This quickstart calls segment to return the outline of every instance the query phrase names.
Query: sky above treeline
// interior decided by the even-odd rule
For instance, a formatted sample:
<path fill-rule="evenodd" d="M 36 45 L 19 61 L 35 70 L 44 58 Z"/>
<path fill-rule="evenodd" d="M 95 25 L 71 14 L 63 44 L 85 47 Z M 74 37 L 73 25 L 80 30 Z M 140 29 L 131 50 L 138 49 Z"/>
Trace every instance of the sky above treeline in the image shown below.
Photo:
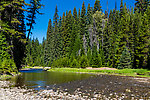
<path fill-rule="evenodd" d="M 58 12 L 59 16 L 62 16 L 64 11 L 65 12 L 71 10 L 73 12 L 74 7 L 76 7 L 77 11 L 78 11 L 79 7 L 81 10 L 83 1 L 85 2 L 86 9 L 89 3 L 93 8 L 95 1 L 96 0 L 41 0 L 43 5 L 45 5 L 40 11 L 45 14 L 41 15 L 37 15 L 36 24 L 34 25 L 33 34 L 31 35 L 32 39 L 34 36 L 34 38 L 38 38 L 40 42 L 41 43 L 43 39 L 44 36 L 46 39 L 46 36 L 48 24 L 49 19 L 52 19 L 53 21 L 54 12 L 55 14 L 55 8 L 57 4 Z M 109 12 L 110 10 L 115 8 L 115 0 L 104 0 L 100 0 L 100 2 L 102 7 L 103 13 L 106 9 L 107 11 L 107 1 L 108 1 L 108 8 Z M 126 3 L 127 7 L 129 8 L 134 7 L 135 0 L 123 0 L 123 3 L 127 2 Z M 116 0 L 117 8 L 119 11 L 120 5 L 121 0 Z M 27 3 L 31 0 L 25 0 Z"/>

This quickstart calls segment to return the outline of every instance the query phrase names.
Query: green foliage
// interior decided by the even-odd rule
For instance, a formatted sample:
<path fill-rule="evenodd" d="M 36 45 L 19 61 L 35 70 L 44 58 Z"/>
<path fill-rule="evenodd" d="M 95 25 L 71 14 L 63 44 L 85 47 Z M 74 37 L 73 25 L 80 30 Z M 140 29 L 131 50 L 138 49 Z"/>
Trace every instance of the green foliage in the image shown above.
<path fill-rule="evenodd" d="M 150 34 L 149 36 L 150 30 L 150 8 L 148 5 L 148 0 L 144 0 L 142 1 L 136 0 L 135 11 L 132 7 L 131 11 L 127 8 L 126 3 L 124 5 L 123 0 L 121 0 L 120 10 L 115 10 L 117 9 L 110 10 L 110 13 L 108 15 L 108 11 L 105 11 L 105 15 L 102 11 L 100 3 L 100 0 L 96 0 L 93 9 L 89 4 L 86 12 L 86 7 L 83 1 L 81 12 L 79 8 L 78 14 L 75 7 L 72 15 L 71 10 L 64 12 L 62 17 L 59 17 L 58 12 L 57 5 L 56 7 L 53 22 L 53 26 L 51 20 L 48 21 L 47 37 L 45 41 L 44 39 L 42 44 L 39 44 L 37 40 L 31 39 L 27 47 L 27 58 L 26 63 L 32 65 L 40 65 L 56 67 L 70 67 L 77 68 L 75 67 L 81 68 L 90 67 L 100 67 L 104 66 L 122 69 L 127 68 L 149 68 L 150 62 L 149 64 L 150 58 Z M 122 72 L 117 72 L 120 73 Z"/>
<path fill-rule="evenodd" d="M 60 58 L 54 61 L 53 60 L 52 67 L 70 67 L 70 61 L 68 57 L 62 57 L 64 58 Z"/>
<path fill-rule="evenodd" d="M 79 63 L 81 68 L 84 68 L 89 67 L 89 61 L 86 55 L 82 55 L 79 59 Z"/>
<path fill-rule="evenodd" d="M 128 68 L 128 69 L 132 68 L 131 65 L 132 67 L 131 62 L 131 57 L 130 53 L 127 48 L 128 47 L 125 47 L 123 52 L 122 53 L 121 58 L 120 56 L 120 61 L 118 67 L 118 69 L 123 69 Z"/>
<path fill-rule="evenodd" d="M 9 74 L 13 72 L 17 72 L 17 68 L 13 60 L 11 59 L 4 59 L 1 64 L 0 69 L 2 72 L 2 73 Z"/>
<path fill-rule="evenodd" d="M 80 30 L 81 30 L 80 34 L 80 38 L 82 42 L 81 43 L 81 48 L 80 46 L 81 52 L 81 56 L 83 54 L 87 54 L 87 38 L 86 25 L 86 12 L 85 3 L 83 2 L 81 11 L 80 22 Z"/>
<path fill-rule="evenodd" d="M 6 51 L 8 51 L 10 47 L 9 47 L 7 42 L 6 39 L 5 35 L 2 33 L 0 33 L 0 58 L 1 60 L 6 58 L 9 59 L 10 58 L 10 54 Z"/>
<path fill-rule="evenodd" d="M 27 20 L 27 22 L 28 20 L 27 25 L 29 28 L 27 29 L 28 33 L 27 36 L 28 34 L 27 38 L 28 40 L 31 33 L 32 35 L 32 31 L 31 31 L 33 27 L 33 24 L 35 24 L 36 14 L 43 14 L 38 11 L 40 10 L 42 6 L 45 6 L 40 3 L 42 1 L 40 0 L 30 0 L 30 4 L 31 4 L 28 9 L 28 13 Z"/>
<path fill-rule="evenodd" d="M 73 68 L 79 68 L 80 67 L 79 63 L 77 59 L 73 59 L 72 63 L 71 61 L 70 63 L 70 67 Z"/>
<path fill-rule="evenodd" d="M 100 0 L 96 0 L 94 6 L 93 13 L 95 13 L 97 11 L 102 11 L 100 3 Z"/>
<path fill-rule="evenodd" d="M 148 0 L 134 0 L 136 1 L 135 6 L 135 11 L 137 11 L 143 13 L 145 12 L 148 7 L 149 5 L 150 7 L 150 1 Z"/>
<path fill-rule="evenodd" d="M 91 8 L 89 3 L 88 5 L 87 12 L 87 25 L 90 25 L 92 22 L 92 13 L 93 15 L 92 10 L 92 6 Z"/>
<path fill-rule="evenodd" d="M 45 66 L 48 65 L 52 64 L 50 63 L 48 62 L 52 62 L 54 58 L 53 54 L 54 42 L 54 36 L 52 23 L 50 18 L 48 25 L 47 34 L 46 41 L 44 49 L 44 62 Z"/>

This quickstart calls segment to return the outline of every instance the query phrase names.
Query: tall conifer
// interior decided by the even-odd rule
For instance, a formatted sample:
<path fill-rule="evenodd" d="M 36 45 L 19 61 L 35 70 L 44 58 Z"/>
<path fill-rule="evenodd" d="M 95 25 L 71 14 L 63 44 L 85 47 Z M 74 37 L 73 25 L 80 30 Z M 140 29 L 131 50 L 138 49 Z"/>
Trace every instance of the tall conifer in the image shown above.
<path fill-rule="evenodd" d="M 93 13 L 95 13 L 97 11 L 102 11 L 100 3 L 100 0 L 96 0 L 94 6 Z"/>

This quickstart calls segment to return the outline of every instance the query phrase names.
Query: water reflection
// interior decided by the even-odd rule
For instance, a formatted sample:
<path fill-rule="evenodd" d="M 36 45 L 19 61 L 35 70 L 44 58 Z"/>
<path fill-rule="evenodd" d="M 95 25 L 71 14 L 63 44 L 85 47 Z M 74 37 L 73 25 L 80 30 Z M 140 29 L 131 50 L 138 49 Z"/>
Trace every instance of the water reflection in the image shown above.
<path fill-rule="evenodd" d="M 85 79 L 91 77 L 89 76 L 93 76 L 91 74 L 87 74 L 71 73 L 59 72 L 55 72 L 39 71 L 35 71 L 34 69 L 34 72 L 22 72 L 22 74 L 15 78 L 16 79 L 12 81 L 15 81 L 17 87 L 18 86 L 22 86 L 20 87 L 26 86 L 30 88 L 33 88 L 39 90 L 39 89 L 43 89 L 47 87 L 52 87 L 54 85 L 65 83 L 72 81 Z"/>

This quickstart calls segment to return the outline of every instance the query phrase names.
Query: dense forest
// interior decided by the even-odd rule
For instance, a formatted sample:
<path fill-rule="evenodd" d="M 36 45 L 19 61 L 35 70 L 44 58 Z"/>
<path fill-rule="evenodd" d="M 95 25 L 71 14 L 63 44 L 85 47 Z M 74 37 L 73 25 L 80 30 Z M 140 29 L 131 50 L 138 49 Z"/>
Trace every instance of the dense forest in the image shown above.
<path fill-rule="evenodd" d="M 4 73 L 7 69 L 11 69 L 13 71 L 19 69 L 22 65 L 33 66 L 40 66 L 63 67 L 79 68 L 92 67 L 111 67 L 120 69 L 129 68 L 145 68 L 150 69 L 150 0 L 136 0 L 135 7 L 130 9 L 126 5 L 122 0 L 121 0 L 120 9 L 118 10 L 116 9 L 103 11 L 100 2 L 100 0 L 96 0 L 94 5 L 90 6 L 90 3 L 86 9 L 84 2 L 83 2 L 81 10 L 74 8 L 73 12 L 69 11 L 64 12 L 63 16 L 59 16 L 57 6 L 56 6 L 54 15 L 53 20 L 49 19 L 47 31 L 47 36 L 45 40 L 43 37 L 43 42 L 40 44 L 38 39 L 31 39 L 30 36 L 32 33 L 33 24 L 35 24 L 36 14 L 41 14 L 39 11 L 43 5 L 39 3 L 42 0 L 30 0 L 30 4 L 26 4 L 23 0 L 2 0 L 0 3 L 0 68 Z"/>
<path fill-rule="evenodd" d="M 78 68 L 93 67 L 112 67 L 120 69 L 127 68 L 150 68 L 150 20 L 150 0 L 136 0 L 135 8 L 128 9 L 125 2 L 123 5 L 123 0 L 121 0 L 120 10 L 115 9 L 108 11 L 109 10 L 103 11 L 101 8 L 100 0 L 96 0 L 93 8 L 90 3 L 86 9 L 85 5 L 83 1 L 82 10 L 74 8 L 73 12 L 69 11 L 63 12 L 63 16 L 59 16 L 57 6 L 56 6 L 54 15 L 53 20 L 49 19 L 46 39 L 44 39 L 41 45 L 37 39 L 28 40 L 29 44 L 27 46 L 27 52 L 26 65 L 33 66 L 38 66 L 65 67 L 74 67 Z"/>
<path fill-rule="evenodd" d="M 41 14 L 39 11 L 43 5 L 41 4 L 40 3 L 41 0 L 30 0 L 30 3 L 28 4 L 23 0 L 1 0 L 0 3 L 0 73 L 6 73 L 17 72 L 19 68 L 23 65 L 25 61 L 24 61 L 27 52 L 26 47 L 28 43 L 29 37 L 32 32 L 33 24 L 35 23 L 36 15 L 37 14 Z"/>

